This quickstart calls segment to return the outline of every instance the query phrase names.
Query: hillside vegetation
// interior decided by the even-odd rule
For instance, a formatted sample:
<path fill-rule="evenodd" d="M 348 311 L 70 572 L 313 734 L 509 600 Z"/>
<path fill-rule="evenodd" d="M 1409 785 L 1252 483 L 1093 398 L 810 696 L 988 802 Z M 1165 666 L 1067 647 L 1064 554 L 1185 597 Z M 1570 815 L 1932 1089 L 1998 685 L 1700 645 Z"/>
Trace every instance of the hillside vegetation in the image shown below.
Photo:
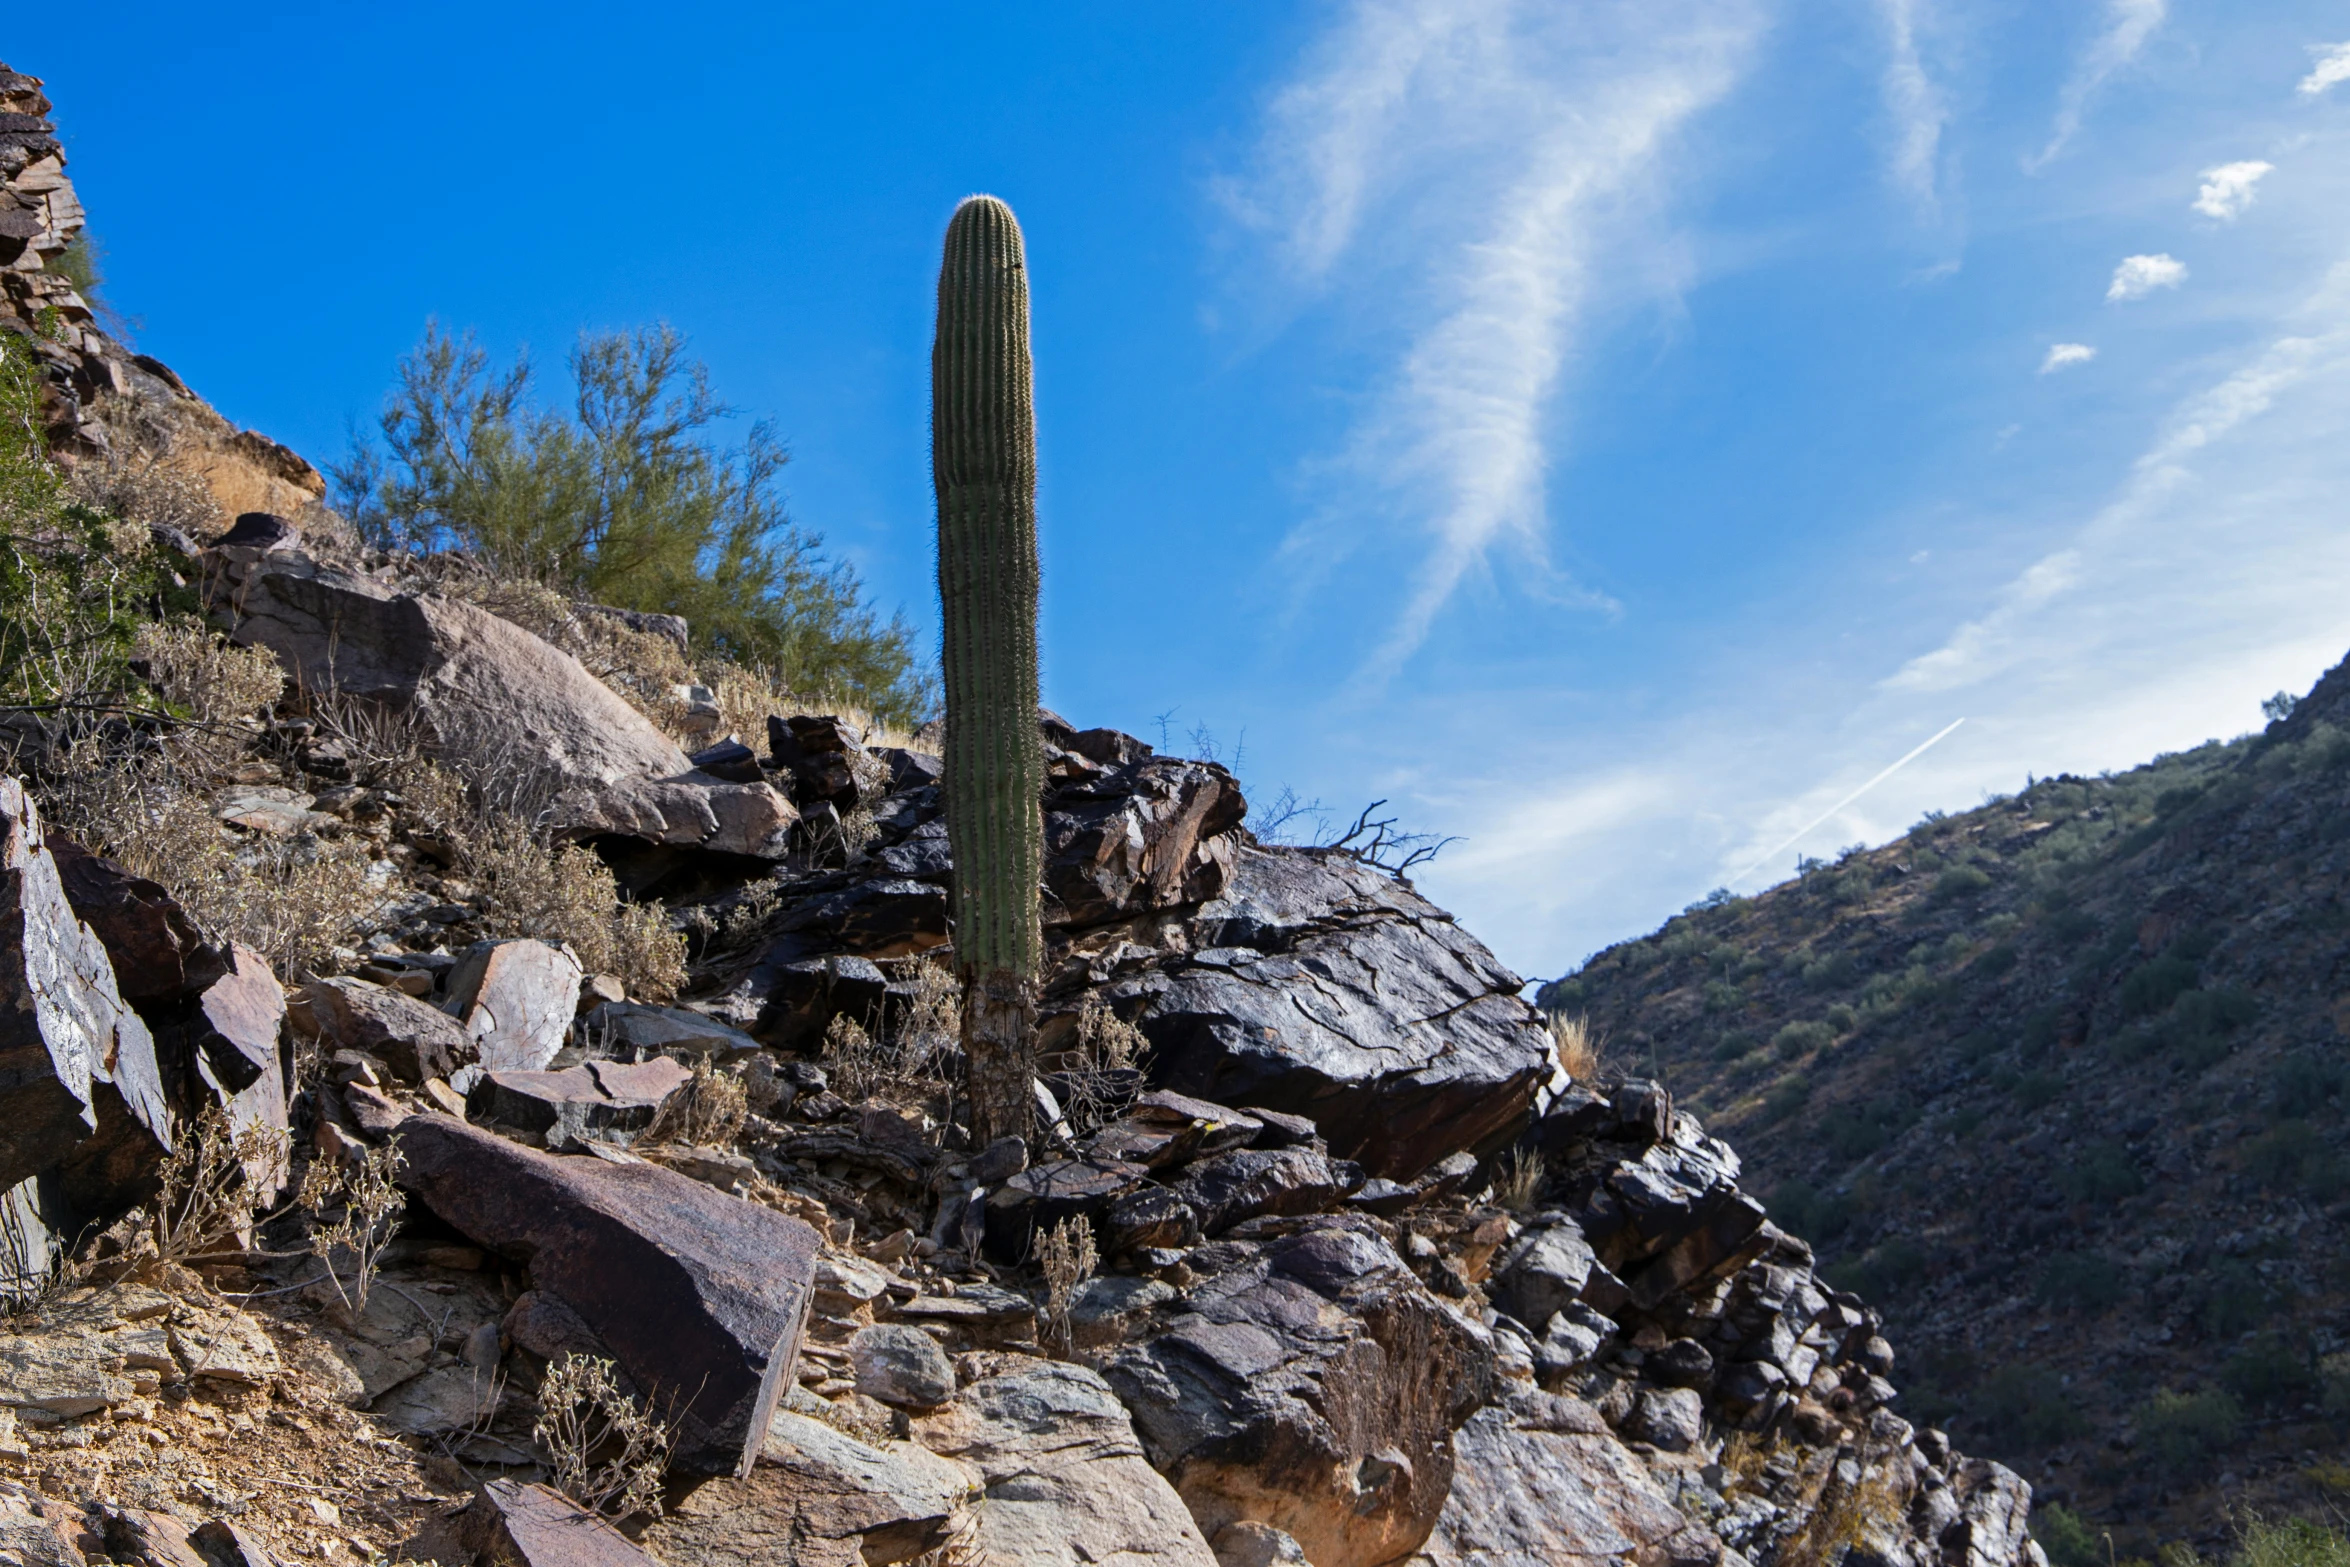
<path fill-rule="evenodd" d="M 1894 844 L 1805 863 L 1800 876 L 1755 898 L 1715 898 L 1543 988 L 1545 1007 L 1585 1018 L 1615 1064 L 1653 1072 L 1742 1151 L 1777 1220 L 1816 1243 L 1832 1277 L 1880 1302 L 1910 1357 L 1899 1372 L 1911 1414 L 2024 1468 L 2047 1503 L 2039 1532 L 2061 1567 L 2106 1559 L 2094 1536 L 2110 1528 L 2123 1555 L 2215 1525 L 2224 1507 L 2322 1515 L 2350 1485 L 2338 1455 L 2350 1405 L 2350 1252 L 2344 1032 L 2350 1029 L 2344 878 L 2350 863 L 2350 665 L 2346 663 L 2262 734 L 2163 757 L 2120 775 L 2051 778 L 1962 814 L 1932 813 Z"/>

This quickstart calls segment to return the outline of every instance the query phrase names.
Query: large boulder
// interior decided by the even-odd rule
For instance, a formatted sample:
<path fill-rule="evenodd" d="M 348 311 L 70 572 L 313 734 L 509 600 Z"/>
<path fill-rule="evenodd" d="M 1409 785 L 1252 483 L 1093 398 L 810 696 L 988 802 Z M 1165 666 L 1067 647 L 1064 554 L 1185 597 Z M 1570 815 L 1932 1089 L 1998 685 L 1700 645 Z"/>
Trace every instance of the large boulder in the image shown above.
<path fill-rule="evenodd" d="M 218 549 L 213 605 L 237 643 L 273 650 L 302 689 L 362 699 L 417 718 L 440 753 L 463 760 L 534 806 L 548 806 L 556 831 L 573 838 L 616 836 L 745 856 L 778 857 L 796 811 L 766 783 L 727 782 L 696 771 L 685 752 L 574 658 L 514 623 L 458 599 L 401 591 L 367 577 L 320 564 L 297 551 Z"/>
<path fill-rule="evenodd" d="M 477 1055 L 477 1046 L 465 1027 L 441 1010 L 397 990 L 355 978 L 329 978 L 310 982 L 300 994 L 326 1050 L 353 1049 L 378 1057 L 405 1083 L 417 1087 L 433 1077 L 445 1078 Z"/>
<path fill-rule="evenodd" d="M 1239 849 L 1229 886 L 1190 918 L 1193 951 L 1108 986 L 1105 993 L 1155 1046 L 1154 1075 L 1168 1087 L 1223 1104 L 1296 1113 L 1315 1120 L 1334 1153 L 1361 1162 L 1373 1175 L 1407 1181 L 1453 1152 L 1495 1150 L 1521 1133 L 1555 1069 L 1555 1048 L 1537 1013 L 1518 996 L 1522 982 L 1450 918 L 1404 883 L 1329 850 Z"/>
<path fill-rule="evenodd" d="M 1704 1525 L 1685 1515 L 1644 1464 L 1612 1434 L 1595 1409 L 1573 1398 L 1523 1391 L 1508 1404 L 1481 1409 L 1459 1430 L 1451 1489 L 1433 1530 L 1408 1567 L 1541 1567 L 1554 1563 L 1652 1562 L 1659 1567 L 1710 1567 L 1722 1558 L 1722 1545 Z"/>
<path fill-rule="evenodd" d="M 537 1071 L 546 1067 L 568 1040 L 577 1009 L 582 968 L 571 952 L 528 937 L 477 943 L 467 949 L 449 974 L 444 1010 L 458 1020 L 484 1070 Z"/>
<path fill-rule="evenodd" d="M 202 990 L 229 968 L 228 955 L 203 938 L 185 912 L 159 883 L 134 875 L 111 860 L 95 855 L 65 834 L 51 832 L 44 840 L 56 862 L 63 890 L 75 914 L 92 928 L 109 954 L 121 996 L 135 1006 L 182 1000 Z"/>
<path fill-rule="evenodd" d="M 946 1408 L 913 1423 L 917 1441 L 975 1471 L 984 1490 L 973 1512 L 969 1559 L 1037 1567 L 1215 1567 L 1216 1560 L 1185 1504 L 1146 1460 L 1126 1411 L 1101 1376 L 1086 1367 L 1003 1354 L 991 1374 L 977 1380 Z"/>
<path fill-rule="evenodd" d="M 1489 1395 L 1496 1371 L 1488 1337 L 1424 1290 L 1395 1253 L 1365 1222 L 1330 1217 L 1270 1243 L 1226 1241 L 1197 1248 L 1188 1261 L 1206 1277 L 1165 1307 L 1139 1341 L 1109 1358 L 1103 1373 L 1130 1410 L 1146 1451 L 1209 1536 L 1242 1519 L 1268 1523 L 1292 1535 L 1314 1563 L 1386 1563 L 1424 1542 L 1454 1481 L 1453 1432 Z"/>
<path fill-rule="evenodd" d="M 790 1385 L 813 1286 L 819 1237 L 809 1225 L 654 1165 L 539 1154 L 445 1116 L 421 1114 L 400 1125 L 401 1181 L 441 1218 L 477 1243 L 528 1265 L 533 1287 L 557 1297 L 608 1348 L 623 1373 L 677 1427 L 676 1465 L 691 1472 L 743 1474 L 760 1452 L 780 1389 Z"/>
<path fill-rule="evenodd" d="M 171 1115 L 153 1036 L 121 995 L 102 941 L 74 914 L 33 804 L 15 778 L 0 778 L 0 1190 L 67 1162 L 77 1206 L 89 1210 L 136 1198 L 135 1189 L 173 1142 Z"/>

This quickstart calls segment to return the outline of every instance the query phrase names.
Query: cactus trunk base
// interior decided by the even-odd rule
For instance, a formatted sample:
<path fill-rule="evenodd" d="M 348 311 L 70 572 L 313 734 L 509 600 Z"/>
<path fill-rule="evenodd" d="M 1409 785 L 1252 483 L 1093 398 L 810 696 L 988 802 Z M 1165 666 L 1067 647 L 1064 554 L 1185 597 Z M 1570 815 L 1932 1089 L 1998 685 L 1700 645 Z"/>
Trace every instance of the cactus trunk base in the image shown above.
<path fill-rule="evenodd" d="M 1033 987 L 1017 973 L 1000 970 L 973 976 L 965 984 L 963 1027 L 966 1057 L 966 1091 L 970 1107 L 971 1147 L 981 1150 L 997 1139 L 1012 1135 L 1028 1141 L 1032 1133 L 1035 1100 L 1033 1042 L 1035 1006 Z"/>

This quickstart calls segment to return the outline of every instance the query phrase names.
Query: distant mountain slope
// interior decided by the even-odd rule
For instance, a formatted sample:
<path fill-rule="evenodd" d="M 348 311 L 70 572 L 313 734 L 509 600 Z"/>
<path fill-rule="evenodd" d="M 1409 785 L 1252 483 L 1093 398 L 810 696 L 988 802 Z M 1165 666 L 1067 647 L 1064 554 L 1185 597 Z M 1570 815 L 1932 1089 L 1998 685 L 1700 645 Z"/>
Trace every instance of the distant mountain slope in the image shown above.
<path fill-rule="evenodd" d="M 2313 1514 L 2343 1499 L 2342 1426 L 2349 1410 L 2350 1263 L 2350 1162 L 2344 1154 L 2350 1057 L 2350 660 L 2267 732 L 2099 778 L 2056 777 L 1958 816 L 1933 815 L 1887 848 L 1846 854 L 1762 895 L 1703 906 L 1543 987 L 1546 1008 L 1584 1016 L 1616 1065 L 1654 1073 L 1740 1149 L 1779 1221 L 1816 1243 L 1834 1275 L 1879 1303 L 1911 1359 L 1895 1372 L 1920 1423 L 1946 1423 L 1971 1445 L 2012 1463 L 2130 1554 L 2212 1526 L 2226 1503 Z"/>

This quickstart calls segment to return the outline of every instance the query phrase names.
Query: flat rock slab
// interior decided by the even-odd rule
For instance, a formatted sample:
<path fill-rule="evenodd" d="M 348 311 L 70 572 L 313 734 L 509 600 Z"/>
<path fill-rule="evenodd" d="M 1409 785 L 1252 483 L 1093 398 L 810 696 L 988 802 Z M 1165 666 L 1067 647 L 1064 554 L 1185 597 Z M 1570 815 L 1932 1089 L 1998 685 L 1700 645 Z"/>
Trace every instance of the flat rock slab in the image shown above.
<path fill-rule="evenodd" d="M 645 1529 L 643 1540 L 670 1567 L 884 1567 L 908 1561 L 948 1542 L 981 1481 L 974 1470 L 908 1441 L 866 1444 L 819 1420 L 789 1411 L 776 1413 L 759 1462 L 747 1477 L 704 1484 Z"/>
<path fill-rule="evenodd" d="M 1182 1499 L 1147 1462 L 1125 1410 L 1098 1373 L 1080 1366 L 1006 1355 L 1003 1370 L 970 1385 L 948 1408 L 914 1422 L 916 1441 L 977 1471 L 985 1496 L 973 1514 L 975 1559 L 1034 1567 L 1216 1567 L 1216 1560 Z"/>
<path fill-rule="evenodd" d="M 597 1133 L 639 1130 L 649 1124 L 667 1100 L 692 1079 L 690 1070 L 667 1056 L 640 1064 L 596 1060 L 558 1071 L 491 1071 L 482 1076 L 467 1099 L 471 1115 L 543 1135 L 549 1148 L 564 1149 Z"/>
<path fill-rule="evenodd" d="M 763 1049 L 760 1040 L 690 1009 L 624 1002 L 608 1002 L 595 1007 L 583 1020 L 584 1036 L 593 1055 L 640 1061 L 671 1051 L 712 1054 Z"/>
<path fill-rule="evenodd" d="M 348 977 L 314 981 L 300 992 L 329 1047 L 354 1049 L 379 1057 L 405 1083 L 415 1087 L 434 1077 L 445 1078 L 476 1055 L 476 1044 L 464 1026 L 443 1011 L 395 989 Z"/>
<path fill-rule="evenodd" d="M 1138 1022 L 1155 1047 L 1154 1075 L 1168 1088 L 1219 1104 L 1287 1112 L 1312 1118 L 1336 1155 L 1360 1161 L 1372 1174 L 1407 1182 L 1452 1152 L 1492 1152 L 1522 1132 L 1555 1065 L 1555 1051 L 1537 1013 L 1517 995 L 1521 983 L 1482 944 L 1407 886 L 1336 853 L 1247 847 L 1238 851 L 1230 886 L 1189 921 L 1197 942 L 1189 964 L 1119 982 L 1104 994 Z"/>
<path fill-rule="evenodd" d="M 438 1215 L 475 1242 L 528 1265 L 533 1287 L 557 1296 L 608 1346 L 620 1368 L 679 1429 L 675 1465 L 693 1472 L 742 1474 L 757 1457 L 781 1387 L 789 1386 L 809 1305 L 820 1238 L 809 1225 L 656 1166 L 541 1154 L 446 1117 L 420 1114 L 402 1124 L 402 1181 Z"/>
<path fill-rule="evenodd" d="M 562 1493 L 543 1485 L 494 1480 L 483 1486 L 459 1521 L 460 1539 L 476 1560 L 516 1567 L 659 1567 L 650 1557 L 610 1524 L 584 1510 Z"/>
<path fill-rule="evenodd" d="M 484 1070 L 538 1071 L 546 1067 L 567 1041 L 576 1014 L 582 969 L 571 953 L 530 938 L 478 943 L 467 949 L 449 975 L 445 1011 L 456 1018 L 472 1041 Z"/>

